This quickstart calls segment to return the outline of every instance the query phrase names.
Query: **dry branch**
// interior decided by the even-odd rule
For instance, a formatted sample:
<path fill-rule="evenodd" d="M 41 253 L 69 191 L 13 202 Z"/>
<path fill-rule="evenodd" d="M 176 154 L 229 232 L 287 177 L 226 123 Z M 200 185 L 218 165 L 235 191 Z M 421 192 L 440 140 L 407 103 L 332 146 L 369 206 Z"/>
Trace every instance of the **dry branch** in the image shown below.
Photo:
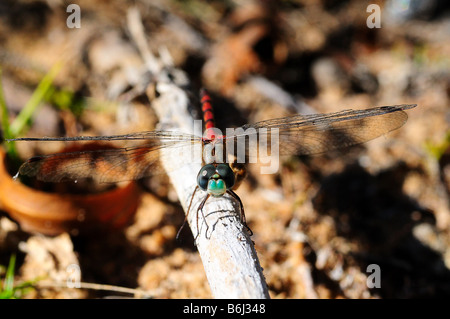
<path fill-rule="evenodd" d="M 245 228 L 239 221 L 239 205 L 227 195 L 220 198 L 209 198 L 202 212 L 197 214 L 197 207 L 207 193 L 197 190 L 188 218 L 188 222 L 193 233 L 196 238 L 196 244 L 201 257 L 212 294 L 216 298 L 269 298 L 268 291 L 254 246 Z M 135 41 L 139 42 L 138 46 L 155 81 L 152 87 L 157 93 L 157 98 L 152 99 L 152 106 L 155 110 L 160 120 L 160 129 L 188 133 L 192 133 L 194 121 L 188 111 L 189 99 L 185 89 L 188 84 L 186 74 L 170 65 L 161 66 L 167 59 L 156 59 L 150 52 L 144 40 L 143 29 L 141 22 L 138 11 L 132 8 L 128 15 L 129 28 Z M 183 159 L 163 154 L 165 164 L 172 169 L 168 170 L 168 174 L 181 202 L 185 212 L 196 186 L 197 175 L 201 167 L 201 163 L 183 163 Z M 173 167 L 180 167 L 174 171 Z"/>

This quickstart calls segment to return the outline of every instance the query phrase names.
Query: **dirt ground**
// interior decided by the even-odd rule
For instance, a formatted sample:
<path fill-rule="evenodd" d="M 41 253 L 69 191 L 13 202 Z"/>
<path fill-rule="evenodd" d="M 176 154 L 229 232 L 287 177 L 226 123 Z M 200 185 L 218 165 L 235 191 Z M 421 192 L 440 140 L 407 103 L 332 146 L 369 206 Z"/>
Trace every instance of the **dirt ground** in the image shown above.
<path fill-rule="evenodd" d="M 76 1 L 81 11 L 81 28 L 68 28 L 68 1 L 38 0 L 5 0 L 0 3 L 0 58 L 4 94 L 12 120 L 17 116 L 42 78 L 56 62 L 62 62 L 62 67 L 54 82 L 56 92 L 36 112 L 26 136 L 110 135 L 152 130 L 158 121 L 143 90 L 137 90 L 145 76 L 145 67 L 127 28 L 127 10 L 134 5 L 139 8 L 149 47 L 155 54 L 168 51 L 176 67 L 187 73 L 194 98 L 202 85 L 211 92 L 219 127 L 237 126 L 262 120 L 301 113 L 322 113 L 398 104 L 418 104 L 416 108 L 407 111 L 409 119 L 400 129 L 362 145 L 317 156 L 286 157 L 278 174 L 260 175 L 257 163 L 248 166 L 249 175 L 237 191 L 243 202 L 258 256 L 272 298 L 428 298 L 450 297 L 450 41 L 450 10 L 445 1 L 429 0 L 426 6 L 401 7 L 396 1 L 372 1 L 380 10 L 380 28 L 369 28 L 368 21 L 377 22 L 365 1 L 302 0 L 294 1 Z M 176 234 L 184 219 L 184 213 L 168 180 L 163 174 L 137 181 L 143 193 L 136 214 L 124 228 L 115 230 L 99 225 L 89 225 L 77 234 L 65 232 L 55 236 L 27 232 L 2 209 L 0 217 L 0 265 L 7 265 L 12 254 L 17 254 L 15 282 L 36 281 L 35 287 L 25 294 L 25 298 L 91 298 L 130 295 L 108 286 L 106 291 L 88 288 L 70 289 L 62 285 L 80 272 L 83 283 L 133 288 L 135 297 L 172 298 L 212 298 L 200 257 L 189 229 L 185 229 L 177 241 Z M 18 143 L 21 158 L 58 151 L 63 143 L 30 143 Z M 124 107 L 123 97 L 133 94 Z"/>

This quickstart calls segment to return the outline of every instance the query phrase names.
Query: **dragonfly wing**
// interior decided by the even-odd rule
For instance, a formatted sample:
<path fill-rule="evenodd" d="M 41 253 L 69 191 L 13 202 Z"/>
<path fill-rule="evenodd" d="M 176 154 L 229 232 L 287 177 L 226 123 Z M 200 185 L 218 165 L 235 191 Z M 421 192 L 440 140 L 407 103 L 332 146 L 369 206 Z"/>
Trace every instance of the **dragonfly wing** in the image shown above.
<path fill-rule="evenodd" d="M 148 176 L 164 173 L 166 169 L 171 169 L 167 165 L 163 167 L 162 162 L 163 158 L 188 151 L 196 144 L 201 144 L 201 138 L 191 135 L 183 134 L 172 135 L 172 138 L 168 134 L 161 138 L 147 139 L 146 143 L 136 146 L 124 148 L 112 148 L 106 145 L 93 144 L 94 149 L 62 153 L 40 156 L 36 156 L 29 159 L 20 167 L 19 172 L 22 175 L 33 176 L 40 180 L 50 182 L 58 182 L 66 180 L 75 180 L 89 177 L 99 182 L 114 182 L 137 179 Z"/>
<path fill-rule="evenodd" d="M 244 132 L 227 138 L 231 138 L 236 141 L 239 149 L 239 140 L 246 136 L 248 140 L 245 145 L 247 160 L 254 161 L 256 157 L 270 156 L 272 149 L 276 146 L 280 155 L 298 155 L 315 154 L 366 142 L 399 128 L 406 122 L 408 116 L 403 110 L 417 106 L 415 105 L 399 105 L 395 106 L 386 106 L 363 110 L 348 110 L 334 113 L 324 114 L 300 115 L 258 122 L 251 125 L 246 125 L 241 128 Z M 257 135 L 257 143 L 248 143 Z M 268 151 L 261 152 L 262 148 Z M 271 129 L 277 129 L 277 133 Z"/>
<path fill-rule="evenodd" d="M 156 145 L 161 144 L 164 142 L 176 142 L 196 140 L 199 138 L 194 135 L 169 131 L 160 131 L 156 130 L 154 131 L 150 131 L 140 132 L 122 135 L 100 136 L 86 136 L 64 137 L 43 137 L 39 138 L 29 137 L 10 139 L 6 139 L 6 141 L 33 141 L 37 142 L 44 141 L 44 142 L 57 141 L 71 142 L 76 141 L 98 141 L 102 142 L 119 141 L 133 141 L 138 140 L 150 141 Z"/>

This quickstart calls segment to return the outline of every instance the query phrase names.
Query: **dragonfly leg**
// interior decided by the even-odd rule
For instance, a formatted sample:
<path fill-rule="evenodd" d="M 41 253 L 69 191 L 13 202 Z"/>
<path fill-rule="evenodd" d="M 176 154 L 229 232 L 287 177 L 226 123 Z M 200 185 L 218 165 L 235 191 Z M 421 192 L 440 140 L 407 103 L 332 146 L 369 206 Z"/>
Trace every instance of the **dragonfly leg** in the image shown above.
<path fill-rule="evenodd" d="M 190 201 L 185 217 L 182 225 L 178 231 L 176 236 L 176 240 L 179 240 L 179 237 L 182 230 L 187 222 L 187 220 L 191 207 L 195 194 L 197 191 L 199 187 L 200 186 L 196 186 L 196 187 L 191 197 Z"/>
<path fill-rule="evenodd" d="M 242 202 L 240 198 L 236 193 L 229 189 L 227 192 L 229 194 L 238 201 L 238 202 L 240 206 L 240 219 L 241 223 L 245 226 L 250 236 L 254 235 L 253 234 L 252 230 L 249 227 L 246 222 L 246 220 L 243 203 Z"/>
<path fill-rule="evenodd" d="M 194 240 L 196 240 L 198 237 L 200 233 L 199 229 L 198 220 L 198 212 L 200 211 L 201 213 L 206 226 L 206 234 L 205 232 L 206 236 L 209 228 L 209 227 L 206 221 L 205 215 L 203 213 L 203 208 L 207 200 L 210 196 L 208 193 L 202 201 L 197 210 L 197 218 L 196 223 L 197 221 L 197 235 L 196 235 Z"/>

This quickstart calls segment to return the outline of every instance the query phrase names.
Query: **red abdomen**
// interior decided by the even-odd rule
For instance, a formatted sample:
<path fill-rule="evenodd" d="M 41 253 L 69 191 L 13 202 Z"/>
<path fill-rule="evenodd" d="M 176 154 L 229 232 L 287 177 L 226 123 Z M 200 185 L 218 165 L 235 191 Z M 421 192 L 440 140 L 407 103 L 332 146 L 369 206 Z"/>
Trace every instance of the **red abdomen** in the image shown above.
<path fill-rule="evenodd" d="M 215 124 L 213 110 L 211 103 L 211 99 L 206 90 L 202 88 L 200 92 L 201 102 L 203 115 L 203 119 L 206 132 L 206 134 L 205 138 L 207 139 L 214 140 L 216 137 L 212 129 L 215 128 Z"/>

